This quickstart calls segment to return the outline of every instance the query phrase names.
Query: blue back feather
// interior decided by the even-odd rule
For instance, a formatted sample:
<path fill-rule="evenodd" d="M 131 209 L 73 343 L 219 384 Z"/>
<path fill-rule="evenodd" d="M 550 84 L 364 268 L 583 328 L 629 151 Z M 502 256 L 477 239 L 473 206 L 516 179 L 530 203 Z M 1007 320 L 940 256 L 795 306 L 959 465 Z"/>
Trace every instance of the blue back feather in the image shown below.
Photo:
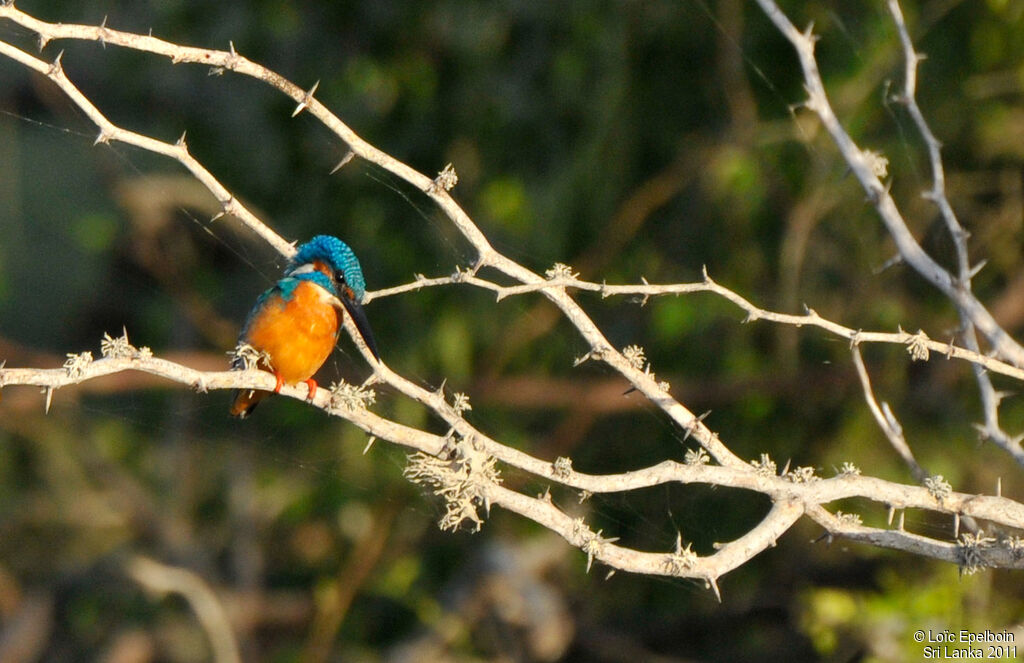
<path fill-rule="evenodd" d="M 309 281 L 325 289 L 333 295 L 338 296 L 332 280 L 320 272 L 314 271 L 280 279 L 275 285 L 261 294 L 247 316 L 241 335 L 243 339 L 247 336 L 249 327 L 270 299 L 278 297 L 286 303 L 290 300 L 301 281 Z"/>
<path fill-rule="evenodd" d="M 278 281 L 274 288 L 280 291 L 285 301 L 289 301 L 295 289 L 301 281 L 309 281 L 321 287 L 333 295 L 338 297 L 333 281 L 321 272 L 317 271 L 299 274 L 284 278 Z"/>

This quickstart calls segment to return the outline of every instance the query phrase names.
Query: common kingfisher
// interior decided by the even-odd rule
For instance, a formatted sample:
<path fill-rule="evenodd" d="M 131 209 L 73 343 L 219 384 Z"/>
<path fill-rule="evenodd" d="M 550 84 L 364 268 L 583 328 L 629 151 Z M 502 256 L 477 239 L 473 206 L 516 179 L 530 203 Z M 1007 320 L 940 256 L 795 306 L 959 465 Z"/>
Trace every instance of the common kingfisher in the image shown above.
<path fill-rule="evenodd" d="M 365 294 L 365 282 L 358 259 L 348 245 L 334 236 L 318 235 L 300 246 L 286 268 L 283 278 L 260 296 L 249 314 L 239 337 L 239 344 L 248 344 L 265 355 L 258 363 L 259 368 L 273 373 L 277 381 L 274 393 L 278 393 L 283 385 L 304 382 L 308 385 L 310 400 L 316 394 L 317 384 L 312 377 L 324 363 L 336 344 L 342 325 L 342 310 L 347 311 L 373 356 L 379 359 L 377 348 L 361 304 Z M 260 390 L 237 390 L 234 395 L 230 415 L 245 418 L 269 392 Z M 237 357 L 232 364 L 233 369 L 244 369 L 244 361 Z"/>

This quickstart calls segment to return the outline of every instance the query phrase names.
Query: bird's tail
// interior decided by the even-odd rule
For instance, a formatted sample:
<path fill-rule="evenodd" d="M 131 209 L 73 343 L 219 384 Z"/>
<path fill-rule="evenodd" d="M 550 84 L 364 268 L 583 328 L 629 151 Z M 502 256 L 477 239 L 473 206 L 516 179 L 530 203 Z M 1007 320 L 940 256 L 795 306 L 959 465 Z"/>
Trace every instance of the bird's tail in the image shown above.
<path fill-rule="evenodd" d="M 271 393 L 261 390 L 240 389 L 233 392 L 229 413 L 232 417 L 243 419 L 247 417 L 261 400 Z M 231 370 L 241 370 L 245 368 L 245 361 L 240 357 L 236 356 L 231 365 Z M 267 369 L 270 368 L 261 362 L 259 367 Z"/>
<path fill-rule="evenodd" d="M 247 390 L 236 390 L 233 395 L 232 402 L 229 410 L 229 414 L 234 417 L 241 419 L 246 418 L 255 408 L 260 401 L 267 396 L 270 392 L 259 390 Z"/>

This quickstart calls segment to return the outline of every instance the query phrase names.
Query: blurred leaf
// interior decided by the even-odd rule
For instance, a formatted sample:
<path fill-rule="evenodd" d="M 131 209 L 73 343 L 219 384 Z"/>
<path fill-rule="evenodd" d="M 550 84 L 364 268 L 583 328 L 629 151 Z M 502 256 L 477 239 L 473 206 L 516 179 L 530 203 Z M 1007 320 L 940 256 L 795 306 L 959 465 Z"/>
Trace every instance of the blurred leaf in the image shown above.
<path fill-rule="evenodd" d="M 534 229 L 533 220 L 529 212 L 528 198 L 523 183 L 516 177 L 501 177 L 487 182 L 482 188 L 479 200 L 483 214 L 500 222 L 503 230 L 509 231 L 517 235 L 522 236 Z"/>
<path fill-rule="evenodd" d="M 77 217 L 71 227 L 71 233 L 80 248 L 88 253 L 98 254 L 108 251 L 122 230 L 121 224 L 112 216 L 100 213 L 94 213 Z"/>

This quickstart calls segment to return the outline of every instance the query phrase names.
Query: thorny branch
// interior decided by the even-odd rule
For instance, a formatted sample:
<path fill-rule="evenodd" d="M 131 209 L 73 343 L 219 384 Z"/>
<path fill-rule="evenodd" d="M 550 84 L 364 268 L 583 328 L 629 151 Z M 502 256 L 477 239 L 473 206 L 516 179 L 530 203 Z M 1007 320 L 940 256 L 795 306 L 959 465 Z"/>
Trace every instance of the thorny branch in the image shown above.
<path fill-rule="evenodd" d="M 582 280 L 574 275 L 554 277 L 542 283 L 513 286 L 504 286 L 465 271 L 457 270 L 453 275 L 430 278 L 417 274 L 412 282 L 393 287 L 367 292 L 366 301 L 412 292 L 423 288 L 465 284 L 489 290 L 495 293 L 498 300 L 507 297 L 539 292 L 548 288 L 568 288 L 597 293 L 603 297 L 622 296 L 642 297 L 641 306 L 648 298 L 662 296 L 675 296 L 705 292 L 713 294 L 729 301 L 746 313 L 745 324 L 761 320 L 798 327 L 817 327 L 856 344 L 880 343 L 906 346 L 913 359 L 929 359 L 932 352 L 947 358 L 962 359 L 986 371 L 1024 380 L 1024 369 L 975 350 L 971 350 L 953 343 L 933 340 L 921 331 L 912 334 L 901 329 L 896 332 L 865 331 L 848 327 L 820 316 L 815 310 L 808 308 L 805 314 L 787 314 L 761 308 L 734 291 L 714 281 L 705 270 L 701 281 L 689 283 L 652 284 L 645 281 L 642 285 L 613 285 Z"/>
<path fill-rule="evenodd" d="M 428 483 L 440 492 L 468 494 L 476 506 L 499 505 L 548 526 L 576 545 L 587 539 L 583 523 L 578 523 L 553 503 L 549 494 L 533 498 L 501 487 L 494 471 L 494 459 L 566 486 L 591 493 L 621 492 L 670 483 L 702 483 L 759 492 L 788 507 L 775 509 L 757 527 L 739 540 L 723 544 L 714 556 L 697 558 L 683 570 L 672 564 L 671 553 L 643 553 L 631 559 L 626 548 L 601 545 L 594 558 L 624 570 L 655 574 L 651 560 L 662 554 L 662 575 L 714 578 L 739 564 L 721 566 L 723 557 L 736 561 L 737 549 L 743 549 L 744 561 L 771 544 L 793 521 L 778 531 L 780 521 L 804 509 L 854 497 L 868 499 L 892 509 L 922 509 L 983 519 L 1003 527 L 1024 528 L 1024 505 L 1004 497 L 955 493 L 940 478 L 920 488 L 863 476 L 848 464 L 834 478 L 820 478 L 809 468 L 798 468 L 778 474 L 776 463 L 765 457 L 736 468 L 696 461 L 684 463 L 668 460 L 647 468 L 619 474 L 593 475 L 572 470 L 571 463 L 549 462 L 504 446 L 478 432 L 455 441 L 390 421 L 368 410 L 369 398 L 345 399 L 338 396 L 352 390 L 343 382 L 315 393 L 312 405 L 355 424 L 369 434 L 413 449 L 434 460 L 409 472 L 410 478 Z M 273 389 L 273 376 L 260 370 L 203 372 L 135 350 L 94 360 L 88 352 L 70 356 L 62 369 L 4 368 L 0 373 L 0 388 L 10 385 L 33 385 L 49 391 L 129 370 L 141 371 L 169 379 L 203 392 L 214 389 Z M 872 531 L 826 513 L 818 515 L 834 535 Z M 921 552 L 920 538 L 896 536 L 886 539 L 893 547 Z M 1024 557 L 998 556 L 1002 550 L 995 546 L 991 552 L 1007 566 L 1024 569 Z M 283 386 L 282 395 L 306 401 L 306 385 Z M 946 553 L 934 555 L 942 559 L 953 559 Z M 605 547 L 615 555 L 604 557 Z"/>
<path fill-rule="evenodd" d="M 842 125 L 831 106 L 820 74 L 815 56 L 816 37 L 811 28 L 804 32 L 799 31 L 773 0 L 756 0 L 776 27 L 795 47 L 803 71 L 808 97 L 803 105 L 817 115 L 872 202 L 904 261 L 951 300 L 960 312 L 970 320 L 989 341 L 998 355 L 1016 365 L 1024 367 L 1024 349 L 1002 328 L 959 276 L 953 276 L 924 251 L 909 229 L 887 185 L 881 182 L 877 154 L 859 147 Z M 908 96 L 912 98 L 912 87 Z"/>
<path fill-rule="evenodd" d="M 858 515 L 826 511 L 824 504 L 857 496 L 890 510 L 916 509 L 986 520 L 998 528 L 1024 529 L 1024 504 L 1003 497 L 957 493 L 940 477 L 927 477 L 922 487 L 865 477 L 849 462 L 832 478 L 820 478 L 809 466 L 780 471 L 767 455 L 749 463 L 734 454 L 701 420 L 671 395 L 668 384 L 658 380 L 638 345 L 616 350 L 567 290 L 589 290 L 605 296 L 628 294 L 650 296 L 705 291 L 730 300 L 747 313 L 748 320 L 763 319 L 782 324 L 815 326 L 858 343 L 904 343 L 914 359 L 926 359 L 930 351 L 967 361 L 979 369 L 1024 379 L 1024 351 L 1002 331 L 974 296 L 965 280 L 952 277 L 927 256 L 909 233 L 893 201 L 872 170 L 866 155 L 853 143 L 831 111 L 814 61 L 812 36 L 799 33 L 771 0 L 758 0 L 771 19 L 798 48 L 811 95 L 808 106 L 818 112 L 864 186 L 871 194 L 906 260 L 944 292 L 995 347 L 999 358 L 983 355 L 968 337 L 968 348 L 930 340 L 925 334 L 863 332 L 823 319 L 810 309 L 803 315 L 778 314 L 760 308 L 709 279 L 693 284 L 611 286 L 583 281 L 567 266 L 557 265 L 542 276 L 498 253 L 448 192 L 458 179 L 450 166 L 432 179 L 368 144 L 314 97 L 316 85 L 307 91 L 236 52 L 184 47 L 152 37 L 96 26 L 46 23 L 17 10 L 12 3 L 0 4 L 0 16 L 38 33 L 41 46 L 58 39 L 82 39 L 134 49 L 254 77 L 281 91 L 334 132 L 344 144 L 346 155 L 340 167 L 353 158 L 368 160 L 407 181 L 431 198 L 478 253 L 473 268 L 439 279 L 418 278 L 410 284 L 371 293 L 366 300 L 457 282 L 491 290 L 500 297 L 537 292 L 554 303 L 591 348 L 577 361 L 600 360 L 616 370 L 704 449 L 690 453 L 684 463 L 668 460 L 640 470 L 610 475 L 591 475 L 573 471 L 570 459 L 543 460 L 502 444 L 467 421 L 468 397 L 457 393 L 450 403 L 443 391 L 427 391 L 372 358 L 346 316 L 346 329 L 374 370 L 363 386 L 338 384 L 314 394 L 312 405 L 349 421 L 372 436 L 414 449 L 408 478 L 429 485 L 449 503 L 444 526 L 457 527 L 468 521 L 478 527 L 491 506 L 499 506 L 546 526 L 586 553 L 588 567 L 595 561 L 626 571 L 703 579 L 718 594 L 717 579 L 770 546 L 805 513 L 833 535 L 957 563 L 970 572 L 982 567 L 1024 568 L 1021 538 L 1001 533 L 998 539 L 944 541 L 896 529 L 864 527 Z M 499 484 L 499 464 L 509 465 L 554 483 L 592 493 L 619 492 L 668 483 L 702 483 L 757 492 L 770 498 L 773 505 L 760 523 L 736 540 L 719 544 L 713 554 L 698 557 L 680 538 L 672 551 L 646 552 L 623 547 L 557 506 L 548 492 L 535 498 Z M 146 349 L 136 349 L 124 339 L 105 339 L 100 360 L 87 353 L 70 355 L 63 368 L 47 369 L 0 367 L 0 386 L 29 385 L 45 389 L 47 404 L 57 389 L 126 370 L 144 371 L 201 390 L 239 388 L 272 389 L 274 380 L 259 370 L 203 372 L 153 356 Z M 63 72 L 59 55 L 48 63 L 0 40 L 0 53 L 49 78 L 99 127 L 98 142 L 121 141 L 177 160 L 214 194 L 223 207 L 285 256 L 294 248 L 263 223 L 190 154 L 183 138 L 172 145 L 111 124 Z M 381 383 L 422 404 L 449 426 L 449 433 L 440 437 L 371 413 L 373 383 Z M 478 275 L 482 269 L 492 269 L 519 284 L 503 287 Z M 283 395 L 306 400 L 306 386 L 284 387 Z"/>
<path fill-rule="evenodd" d="M 948 199 L 945 189 L 945 173 L 941 155 L 941 144 L 931 131 L 916 100 L 917 66 L 924 57 L 915 51 L 901 8 L 896 0 L 888 0 L 888 7 L 898 31 L 905 60 L 905 72 L 904 91 L 898 98 L 906 107 L 926 146 L 933 177 L 931 190 L 922 193 L 923 197 L 933 202 L 939 210 L 955 248 L 957 260 L 957 277 L 962 287 L 970 291 L 972 277 L 982 265 L 972 269 L 969 263 L 967 244 L 969 234 L 961 225 Z M 1019 440 L 1015 440 L 1000 427 L 998 407 L 1001 396 L 995 389 L 988 374 L 983 367 L 975 364 L 973 368 L 981 397 L 985 421 L 979 428 L 983 436 L 1009 452 L 1018 462 L 1024 465 L 1024 453 Z M 967 312 L 960 308 L 959 313 L 964 327 L 963 336 L 965 343 L 970 350 L 977 352 L 979 348 L 975 326 Z"/>
<path fill-rule="evenodd" d="M 920 465 L 914 456 L 912 451 L 907 443 L 901 426 L 886 402 L 879 405 L 875 397 L 868 373 L 859 346 L 855 345 L 852 349 L 853 361 L 858 373 L 867 404 L 873 416 L 893 447 L 908 466 L 916 480 L 923 482 L 929 475 Z"/>
<path fill-rule="evenodd" d="M 799 31 L 773 0 L 757 0 L 763 11 L 795 48 L 803 71 L 808 98 L 803 105 L 817 115 L 872 202 L 904 261 L 944 294 L 955 306 L 963 322 L 963 338 L 969 351 L 980 352 L 975 330 L 979 331 L 991 345 L 995 354 L 1016 366 L 1024 368 L 1024 348 L 1002 329 L 987 309 L 972 292 L 971 279 L 977 270 L 969 265 L 966 244 L 968 234 L 959 222 L 945 193 L 945 178 L 939 142 L 932 133 L 916 101 L 917 67 L 922 58 L 914 49 L 898 0 L 888 0 L 888 7 L 898 31 L 905 62 L 905 78 L 903 92 L 896 99 L 905 105 L 926 145 L 933 176 L 932 189 L 922 194 L 937 206 L 956 248 L 958 269 L 955 275 L 951 274 L 923 250 L 909 229 L 877 166 L 879 155 L 859 147 L 842 125 L 830 104 L 815 58 L 816 37 L 811 26 L 804 32 Z M 1001 397 L 980 365 L 974 364 L 986 422 L 978 427 L 984 438 L 991 440 L 1013 456 L 1019 464 L 1024 465 L 1024 450 L 1021 446 L 1021 437 L 1012 437 L 1002 430 L 998 421 L 998 405 Z"/>

